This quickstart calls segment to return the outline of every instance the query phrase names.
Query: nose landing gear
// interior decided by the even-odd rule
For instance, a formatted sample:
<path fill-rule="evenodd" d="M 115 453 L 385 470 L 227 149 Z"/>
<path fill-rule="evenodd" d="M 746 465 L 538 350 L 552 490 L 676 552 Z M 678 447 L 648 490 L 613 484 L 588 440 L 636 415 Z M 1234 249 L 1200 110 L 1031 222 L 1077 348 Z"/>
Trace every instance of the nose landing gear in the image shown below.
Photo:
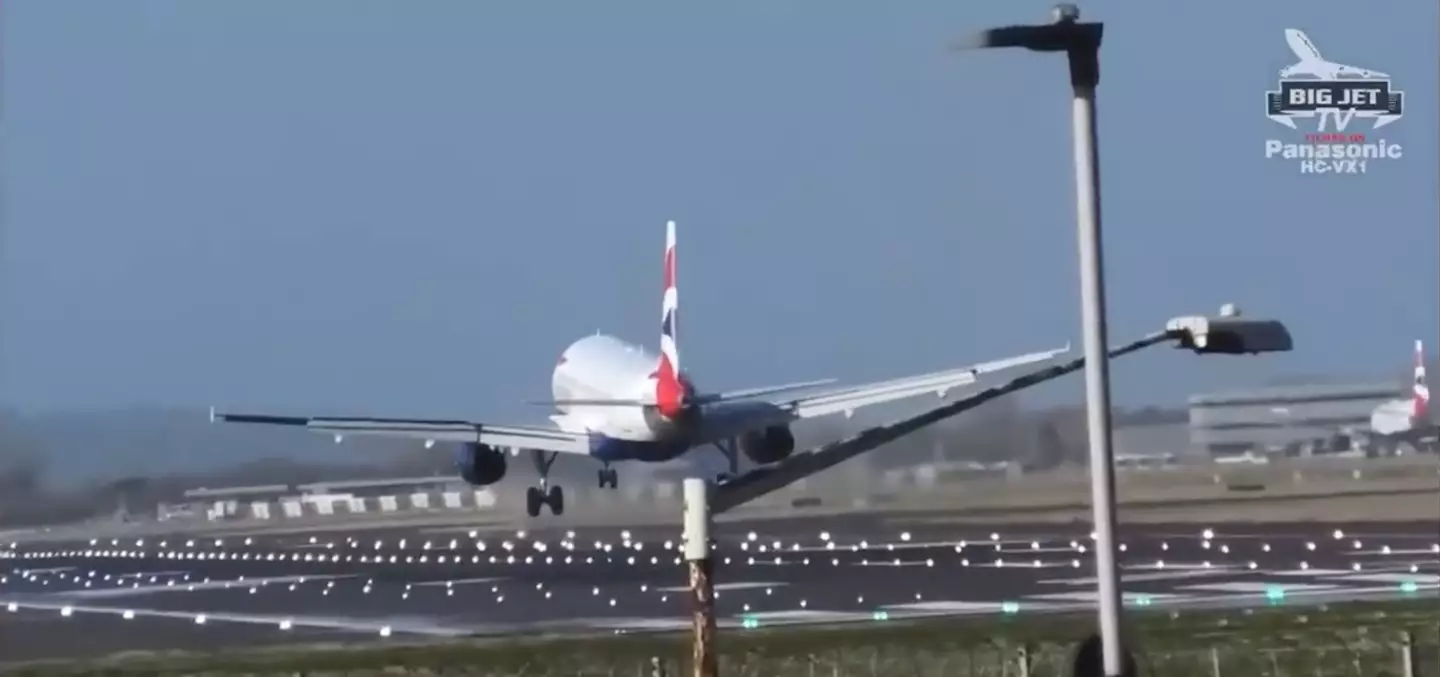
<path fill-rule="evenodd" d="M 614 489 L 618 487 L 618 473 L 615 469 L 611 468 L 607 464 L 604 468 L 600 469 L 597 473 L 599 487 Z"/>

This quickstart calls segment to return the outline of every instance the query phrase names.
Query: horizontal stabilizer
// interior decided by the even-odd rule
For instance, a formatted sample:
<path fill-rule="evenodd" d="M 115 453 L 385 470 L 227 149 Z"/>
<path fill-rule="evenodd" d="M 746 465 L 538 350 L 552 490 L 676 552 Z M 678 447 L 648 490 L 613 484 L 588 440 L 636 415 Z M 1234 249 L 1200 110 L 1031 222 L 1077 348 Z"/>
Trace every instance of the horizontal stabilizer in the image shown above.
<path fill-rule="evenodd" d="M 590 399 L 573 399 L 535 400 L 525 402 L 533 405 L 576 406 L 611 406 L 628 407 L 653 406 L 656 402 L 634 399 L 606 399 L 602 398 Z"/>
<path fill-rule="evenodd" d="M 835 378 L 757 387 L 719 393 L 700 394 L 687 398 L 690 403 L 707 404 L 762 396 L 820 386 L 834 383 L 836 379 Z M 564 399 L 529 401 L 528 404 L 563 406 L 593 406 L 598 407 L 609 406 L 628 407 L 655 406 L 656 402 L 652 400 L 609 398 L 575 398 Z"/>

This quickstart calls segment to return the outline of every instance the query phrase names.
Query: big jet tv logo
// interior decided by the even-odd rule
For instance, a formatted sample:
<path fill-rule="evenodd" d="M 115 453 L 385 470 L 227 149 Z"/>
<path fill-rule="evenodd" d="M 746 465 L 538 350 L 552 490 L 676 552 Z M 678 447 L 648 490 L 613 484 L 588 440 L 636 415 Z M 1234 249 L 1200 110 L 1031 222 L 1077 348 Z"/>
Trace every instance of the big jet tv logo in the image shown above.
<path fill-rule="evenodd" d="M 1378 71 L 1332 62 L 1324 59 L 1303 31 L 1291 28 L 1285 30 L 1286 42 L 1299 61 L 1280 70 L 1277 90 L 1266 92 L 1266 114 L 1268 118 L 1293 130 L 1302 130 L 1296 120 L 1317 120 L 1315 132 L 1304 131 L 1302 138 L 1289 141 L 1273 138 L 1265 141 L 1265 157 L 1294 163 L 1302 174 L 1366 174 L 1375 164 L 1404 157 L 1401 144 L 1388 142 L 1372 132 L 1399 120 L 1403 114 L 1404 93 L 1394 87 L 1389 75 Z M 1349 131 L 1356 118 L 1372 120 L 1370 136 L 1361 131 Z"/>

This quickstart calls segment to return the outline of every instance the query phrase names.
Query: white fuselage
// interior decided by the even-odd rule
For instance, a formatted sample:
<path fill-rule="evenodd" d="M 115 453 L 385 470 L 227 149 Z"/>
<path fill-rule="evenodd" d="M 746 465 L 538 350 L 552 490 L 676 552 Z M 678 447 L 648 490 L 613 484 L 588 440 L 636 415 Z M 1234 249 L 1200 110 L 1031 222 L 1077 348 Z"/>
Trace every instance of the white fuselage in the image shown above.
<path fill-rule="evenodd" d="M 592 455 L 609 460 L 669 460 L 694 446 L 779 424 L 787 424 L 794 419 L 790 412 L 761 399 L 710 403 L 700 406 L 695 419 L 683 423 L 664 419 L 651 407 L 638 404 L 632 406 L 572 404 L 558 404 L 551 418 L 562 431 L 589 434 L 592 438 Z M 654 401 L 659 357 L 641 347 L 608 335 L 598 334 L 577 340 L 564 351 L 552 374 L 552 389 L 555 400 L 634 400 L 645 402 Z M 682 370 L 680 377 L 686 388 L 693 390 L 689 377 Z"/>
<path fill-rule="evenodd" d="M 552 374 L 552 392 L 555 400 L 597 399 L 628 399 L 643 400 L 653 397 L 656 380 L 653 375 L 658 363 L 658 357 L 638 346 L 608 335 L 598 334 L 577 340 L 564 351 Z M 561 429 L 573 432 L 592 432 L 619 439 L 653 441 L 658 436 L 647 422 L 643 407 L 568 405 L 557 405 L 557 414 L 552 417 Z"/>

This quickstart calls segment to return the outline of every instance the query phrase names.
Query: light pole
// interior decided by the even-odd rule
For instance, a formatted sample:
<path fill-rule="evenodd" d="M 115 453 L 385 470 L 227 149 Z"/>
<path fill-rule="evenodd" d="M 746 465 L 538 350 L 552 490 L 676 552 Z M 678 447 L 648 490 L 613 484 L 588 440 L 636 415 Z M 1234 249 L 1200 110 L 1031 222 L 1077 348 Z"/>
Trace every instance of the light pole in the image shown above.
<path fill-rule="evenodd" d="M 1095 98 L 1099 77 L 1098 53 L 1103 37 L 1103 23 L 1079 23 L 1079 9 L 1070 3 L 1056 6 L 1052 24 L 1009 26 L 986 30 L 961 45 L 970 48 L 1020 47 L 1038 52 L 1064 52 L 1068 60 L 1072 93 L 1073 150 L 1075 170 L 1078 243 L 1090 461 L 1099 617 L 1104 673 L 1108 677 L 1120 677 L 1125 665 L 1120 638 L 1121 598 L 1115 556 L 1115 503 L 1106 317 L 1101 238 L 1100 195 Z"/>

